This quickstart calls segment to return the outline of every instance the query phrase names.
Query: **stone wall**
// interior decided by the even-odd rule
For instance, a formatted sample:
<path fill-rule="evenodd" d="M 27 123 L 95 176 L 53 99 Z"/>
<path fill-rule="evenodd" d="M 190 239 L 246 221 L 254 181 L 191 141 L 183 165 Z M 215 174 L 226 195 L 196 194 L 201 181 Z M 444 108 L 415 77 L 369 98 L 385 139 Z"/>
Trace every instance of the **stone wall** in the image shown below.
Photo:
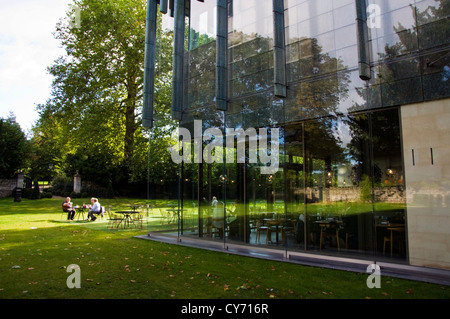
<path fill-rule="evenodd" d="M 342 201 L 345 202 L 357 202 L 361 200 L 361 191 L 360 187 L 332 187 L 328 188 L 306 188 L 307 197 L 315 202 L 322 202 L 329 203 Z M 376 202 L 397 203 L 405 203 L 405 194 L 403 187 L 389 187 L 376 187 L 373 189 Z"/>
<path fill-rule="evenodd" d="M 9 180 L 7 179 L 0 179 L 0 198 L 9 197 L 13 196 L 12 195 L 12 192 L 16 186 L 16 179 Z"/>
<path fill-rule="evenodd" d="M 414 265 L 450 269 L 450 137 L 450 99 L 403 106 L 401 110 L 402 117 L 403 139 L 405 166 L 406 195 L 407 205 L 407 222 L 409 254 L 410 263 Z"/>

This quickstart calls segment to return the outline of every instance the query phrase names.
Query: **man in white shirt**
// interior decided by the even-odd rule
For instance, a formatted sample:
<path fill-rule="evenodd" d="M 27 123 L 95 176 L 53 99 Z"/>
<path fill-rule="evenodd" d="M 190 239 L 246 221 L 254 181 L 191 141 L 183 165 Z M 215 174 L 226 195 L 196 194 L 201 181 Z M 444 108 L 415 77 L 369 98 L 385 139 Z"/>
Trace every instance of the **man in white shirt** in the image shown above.
<path fill-rule="evenodd" d="M 101 206 L 97 198 L 91 198 L 91 202 L 92 204 L 89 210 L 87 220 L 89 220 L 89 216 L 93 222 L 94 221 L 95 221 L 97 217 L 93 215 L 96 214 L 98 214 L 97 215 L 101 213 Z"/>

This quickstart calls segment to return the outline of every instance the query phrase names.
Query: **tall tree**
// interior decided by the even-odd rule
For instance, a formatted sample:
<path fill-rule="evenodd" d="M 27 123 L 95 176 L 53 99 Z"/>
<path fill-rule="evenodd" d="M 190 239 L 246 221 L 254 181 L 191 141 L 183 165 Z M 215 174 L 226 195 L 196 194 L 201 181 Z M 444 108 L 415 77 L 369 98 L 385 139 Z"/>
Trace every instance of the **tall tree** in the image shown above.
<path fill-rule="evenodd" d="M 41 118 L 40 124 L 45 125 L 55 120 L 58 124 L 60 137 L 59 146 L 62 150 L 62 161 L 65 165 L 65 172 L 71 174 L 78 170 L 81 174 L 94 181 L 102 181 L 122 179 L 135 180 L 142 176 L 136 165 L 146 165 L 141 160 L 150 133 L 141 127 L 140 113 L 142 106 L 143 67 L 145 48 L 146 0 L 74 0 L 74 6 L 68 11 L 68 15 L 58 23 L 55 35 L 67 53 L 55 61 L 48 72 L 55 77 L 52 86 L 52 98 L 39 107 Z M 155 99 L 155 113 L 161 127 L 172 123 L 166 115 L 170 106 L 171 34 L 160 32 Z M 81 17 L 78 23 L 74 23 L 77 14 Z"/>
<path fill-rule="evenodd" d="M 7 119 L 0 118 L 0 178 L 12 178 L 16 172 L 16 171 L 24 169 L 26 166 L 27 157 L 29 150 L 29 144 L 25 135 L 16 121 L 14 115 L 11 114 Z"/>

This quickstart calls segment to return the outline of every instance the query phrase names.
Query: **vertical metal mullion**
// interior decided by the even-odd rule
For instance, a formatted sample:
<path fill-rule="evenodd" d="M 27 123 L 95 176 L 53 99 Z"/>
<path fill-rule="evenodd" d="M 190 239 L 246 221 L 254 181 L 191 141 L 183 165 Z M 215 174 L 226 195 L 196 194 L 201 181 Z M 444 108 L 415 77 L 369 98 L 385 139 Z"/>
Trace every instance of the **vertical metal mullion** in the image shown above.
<path fill-rule="evenodd" d="M 185 0 L 175 0 L 175 18 L 174 39 L 173 62 L 173 70 L 172 93 L 172 117 L 176 120 L 180 121 L 182 116 L 183 90 L 183 80 L 184 58 L 185 36 Z"/>
<path fill-rule="evenodd" d="M 285 35 L 284 12 L 284 0 L 273 0 L 273 12 L 274 34 L 274 92 L 275 96 L 280 97 L 286 97 L 287 95 L 286 66 L 285 45 Z"/>
<path fill-rule="evenodd" d="M 358 53 L 359 76 L 363 80 L 370 80 L 371 78 L 370 58 L 369 41 L 369 33 L 367 23 L 367 5 L 366 0 L 356 0 L 357 26 Z"/>
<path fill-rule="evenodd" d="M 228 20 L 227 7 L 227 0 L 217 0 L 217 24 L 216 47 L 216 77 L 215 81 L 216 89 L 215 87 L 216 97 L 216 109 L 223 111 L 227 111 L 227 31 Z"/>
<path fill-rule="evenodd" d="M 144 127 L 151 128 L 153 127 L 153 113 L 154 91 L 155 64 L 156 48 L 156 39 L 157 17 L 157 2 L 153 0 L 148 0 L 147 3 L 146 34 L 145 49 L 144 74 L 143 95 L 143 107 L 142 124 Z"/>
<path fill-rule="evenodd" d="M 166 14 L 168 11 L 168 0 L 159 0 L 160 4 L 160 12 Z"/>

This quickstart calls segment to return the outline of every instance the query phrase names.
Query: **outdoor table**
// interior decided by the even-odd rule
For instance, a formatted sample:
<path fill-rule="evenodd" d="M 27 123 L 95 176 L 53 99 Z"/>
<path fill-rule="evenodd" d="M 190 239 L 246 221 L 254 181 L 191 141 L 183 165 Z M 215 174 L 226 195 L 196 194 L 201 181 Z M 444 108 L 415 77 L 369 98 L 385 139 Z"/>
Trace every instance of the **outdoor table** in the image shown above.
<path fill-rule="evenodd" d="M 386 222 L 388 223 L 382 223 L 376 224 L 376 227 L 381 228 L 400 227 L 404 227 L 405 225 L 406 224 L 398 223 L 392 223 Z"/>
<path fill-rule="evenodd" d="M 122 214 L 123 215 L 123 219 L 122 220 L 119 224 L 118 227 L 123 221 L 123 227 L 129 227 L 131 222 L 133 225 L 134 223 L 132 216 L 134 214 L 138 212 L 134 211 L 120 211 L 116 213 L 118 214 Z"/>
<path fill-rule="evenodd" d="M 78 220 L 79 220 L 81 215 L 82 219 L 82 220 L 86 219 L 85 217 L 85 213 L 86 209 L 88 209 L 87 207 L 83 207 L 83 206 L 76 205 L 76 206 L 71 207 L 76 210 L 76 215 Z"/>

